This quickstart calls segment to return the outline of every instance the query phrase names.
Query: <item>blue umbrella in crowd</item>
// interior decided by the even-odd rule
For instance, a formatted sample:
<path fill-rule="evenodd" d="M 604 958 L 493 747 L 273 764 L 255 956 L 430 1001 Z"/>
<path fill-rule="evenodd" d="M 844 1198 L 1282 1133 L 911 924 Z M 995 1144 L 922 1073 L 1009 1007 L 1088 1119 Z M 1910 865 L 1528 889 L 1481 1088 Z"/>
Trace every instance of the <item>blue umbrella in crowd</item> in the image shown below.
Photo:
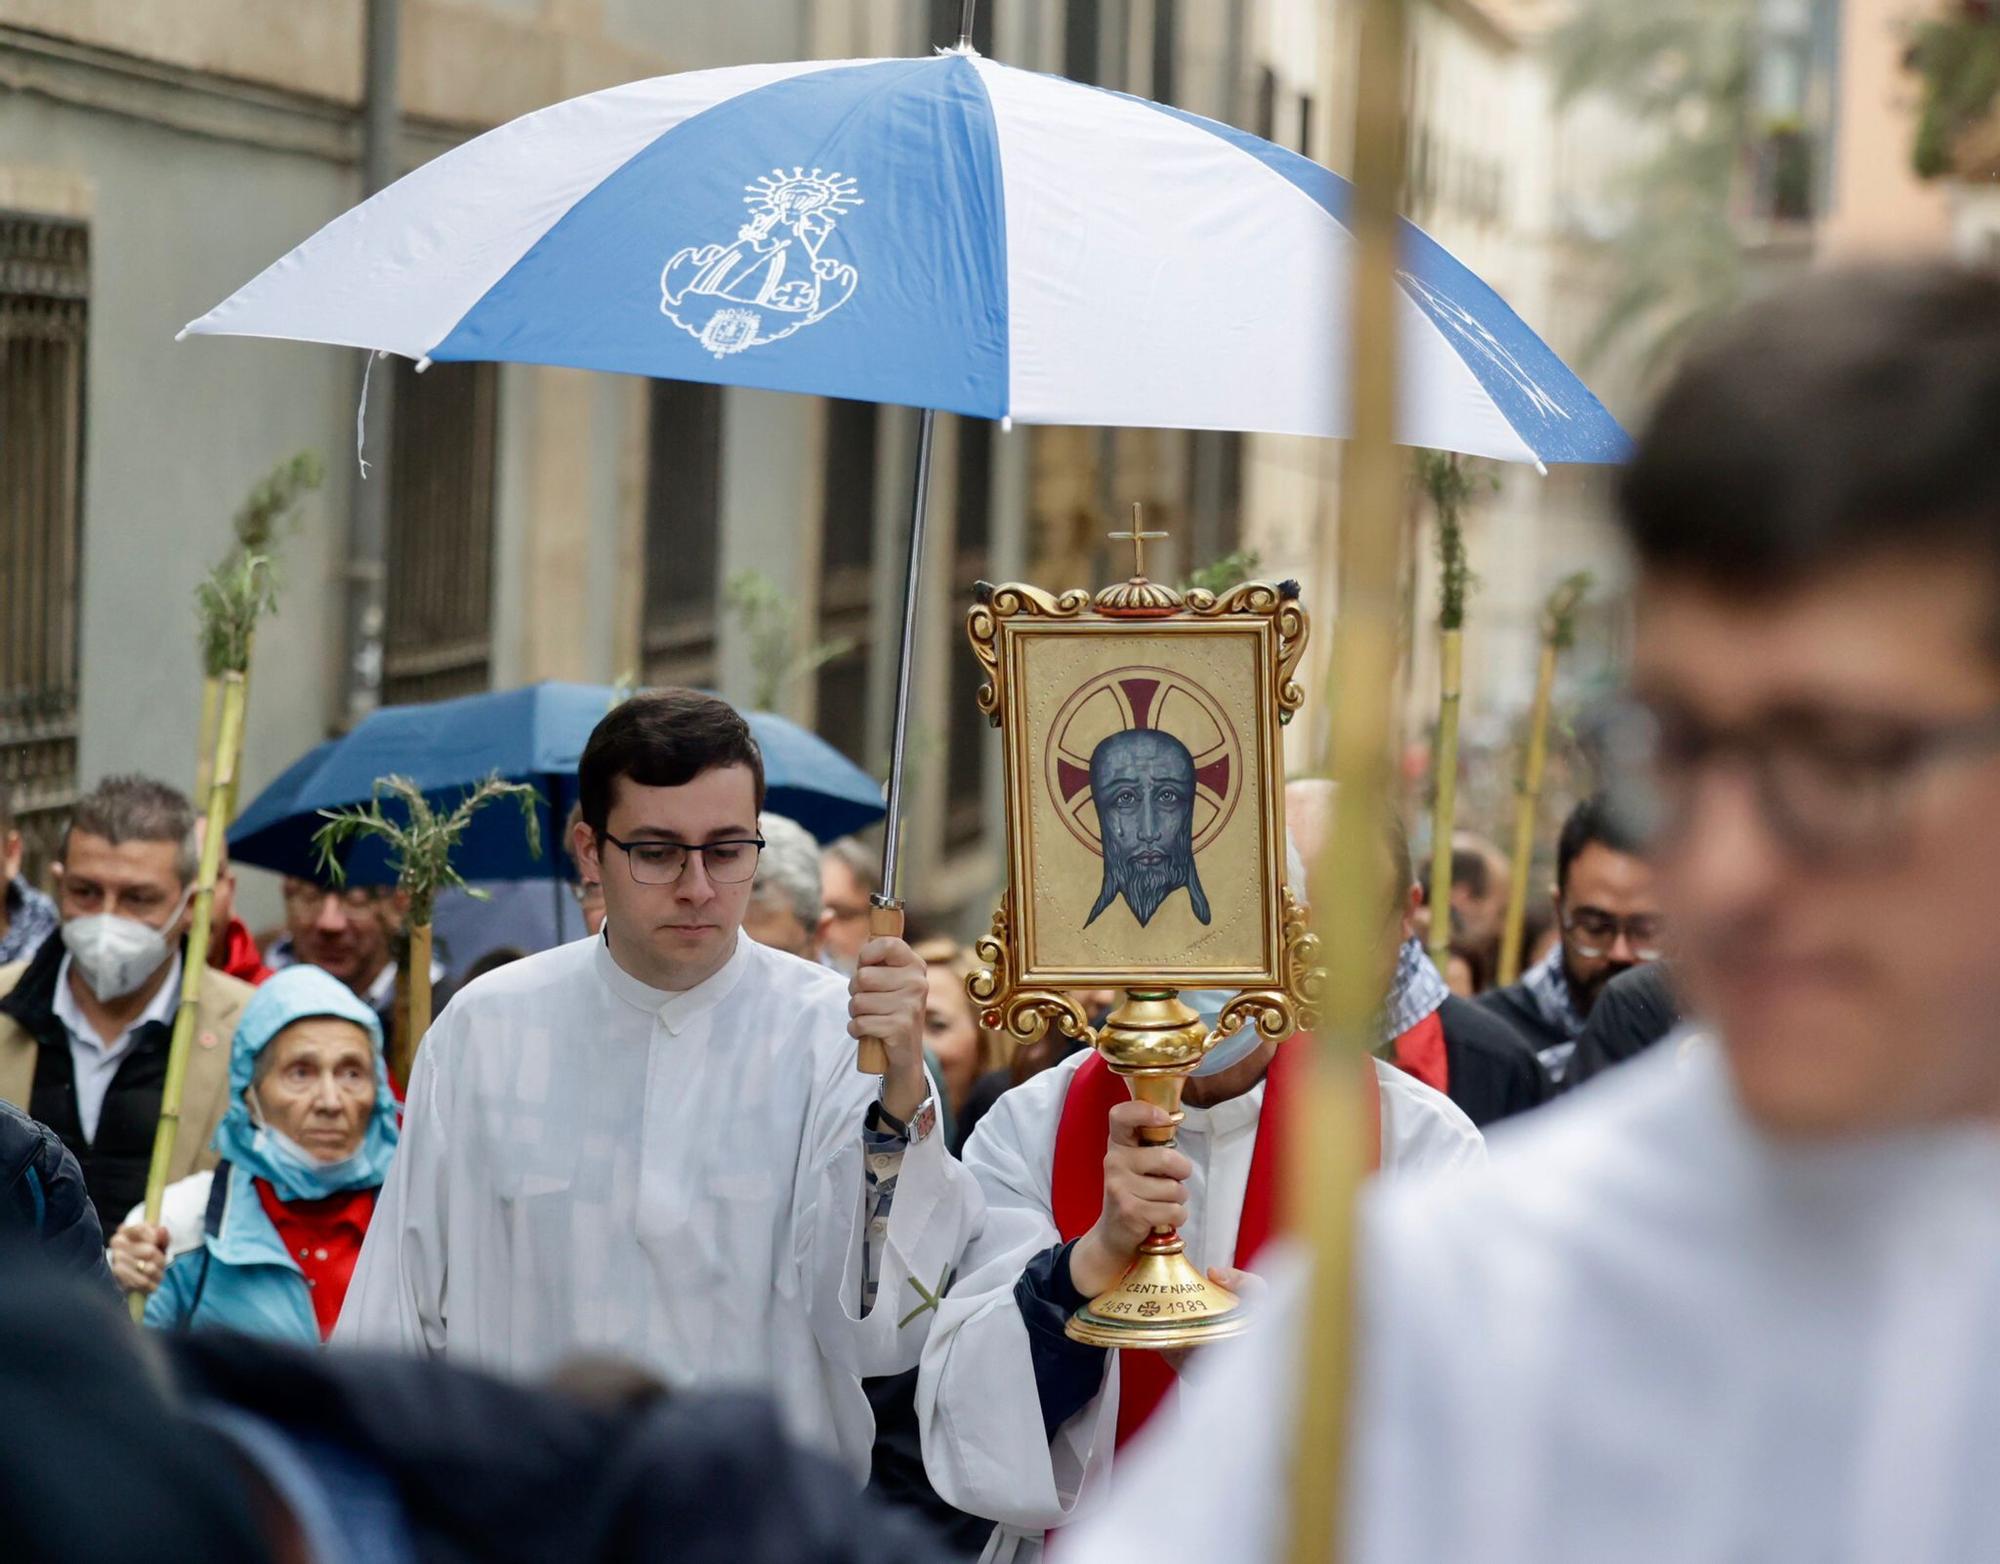
<path fill-rule="evenodd" d="M 925 410 L 917 452 L 884 863 L 885 904 L 893 906 L 915 607 L 934 411 L 1025 422 L 1247 430 L 1338 437 L 1348 432 L 1349 184 L 1294 151 L 1171 107 L 994 63 L 969 47 L 969 3 L 958 48 L 925 58 L 751 65 L 656 78 L 596 92 L 522 117 L 440 156 L 338 218 L 185 329 L 193 334 L 267 336 L 399 353 L 418 362 L 503 359 L 903 404 Z M 1514 462 L 1608 462 L 1624 456 L 1628 439 L 1589 390 L 1492 290 L 1421 231 L 1406 225 L 1398 302 L 1401 439 Z"/>
<path fill-rule="evenodd" d="M 535 786 L 543 796 L 537 810 L 545 848 L 540 858 L 530 854 L 519 815 L 510 808 L 476 815 L 453 862 L 472 881 L 568 878 L 573 870 L 562 847 L 561 826 L 577 796 L 576 767 L 589 733 L 621 693 L 609 686 L 546 682 L 522 688 L 429 704 L 380 708 L 339 739 L 324 741 L 292 764 L 248 805 L 228 833 L 233 860 L 303 878 L 318 878 L 318 855 L 311 838 L 325 821 L 319 812 L 366 801 L 380 776 L 405 775 L 435 803 L 447 807 L 489 774 Z M 881 785 L 823 740 L 776 714 L 752 713 L 747 717 L 765 759 L 770 810 L 793 817 L 824 842 L 872 824 L 884 815 Z M 395 876 L 379 838 L 356 841 L 343 859 L 348 878 L 360 884 L 392 884 Z"/>

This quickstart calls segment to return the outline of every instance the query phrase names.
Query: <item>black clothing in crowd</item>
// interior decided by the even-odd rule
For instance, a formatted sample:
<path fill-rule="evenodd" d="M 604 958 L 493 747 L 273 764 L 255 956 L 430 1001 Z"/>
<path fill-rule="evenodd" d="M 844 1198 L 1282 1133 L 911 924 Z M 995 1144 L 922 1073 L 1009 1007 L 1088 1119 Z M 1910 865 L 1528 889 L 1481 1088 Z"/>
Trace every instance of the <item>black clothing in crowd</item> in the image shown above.
<path fill-rule="evenodd" d="M 1578 1041 L 1569 1078 L 1573 1085 L 1638 1055 L 1665 1037 L 1681 1022 L 1683 1014 L 1671 987 L 1671 975 L 1666 961 L 1654 961 L 1618 975 L 1602 990 Z"/>
<path fill-rule="evenodd" d="M 127 1213 L 143 1199 L 160 1111 L 172 1030 L 163 1022 L 147 1022 L 136 1030 L 130 1052 L 120 1063 L 106 1094 L 94 1139 L 86 1136 L 79 1109 L 69 1037 L 53 1006 L 65 947 L 59 934 L 44 941 L 12 991 L 0 998 L 0 1012 L 15 1021 L 39 1045 L 28 1109 L 33 1118 L 54 1131 L 74 1155 L 95 1208 L 98 1224 L 105 1233 L 114 1232 Z"/>
<path fill-rule="evenodd" d="M 321 1354 L 223 1332 L 155 1333 L 148 1341 L 167 1361 L 164 1377 L 145 1361 L 140 1338 L 113 1303 L 7 1251 L 0 1304 L 0 1425 L 19 1432 L 0 1471 L 0 1555 L 26 1563 L 121 1564 L 137 1559 L 267 1560 L 300 1557 L 409 1557 L 427 1564 L 590 1564 L 670 1558 L 681 1564 L 851 1564 L 884 1559 L 929 1564 L 942 1554 L 921 1524 L 856 1494 L 844 1469 L 789 1442 L 769 1401 L 748 1395 L 674 1395 L 612 1374 L 572 1376 L 575 1393 L 525 1388 L 435 1361 L 357 1352 Z"/>
<path fill-rule="evenodd" d="M 1542 1104 L 1552 1095 L 1552 1087 L 1532 1048 L 1506 1020 L 1455 994 L 1446 999 L 1438 1012 L 1444 1035 L 1447 1064 L 1447 1095 L 1480 1128 Z"/>
<path fill-rule="evenodd" d="M 55 1268 L 94 1280 L 109 1292 L 116 1289 L 106 1261 L 102 1231 L 88 1197 L 79 1164 L 53 1131 L 9 1104 L 0 1101 L 0 1242 L 35 1250 Z"/>
<path fill-rule="evenodd" d="M 1575 1040 L 1565 1029 L 1551 1024 L 1537 1005 L 1524 981 L 1490 989 L 1479 995 L 1476 1002 L 1479 1007 L 1506 1025 L 1538 1056 L 1545 1051 L 1569 1045 Z"/>

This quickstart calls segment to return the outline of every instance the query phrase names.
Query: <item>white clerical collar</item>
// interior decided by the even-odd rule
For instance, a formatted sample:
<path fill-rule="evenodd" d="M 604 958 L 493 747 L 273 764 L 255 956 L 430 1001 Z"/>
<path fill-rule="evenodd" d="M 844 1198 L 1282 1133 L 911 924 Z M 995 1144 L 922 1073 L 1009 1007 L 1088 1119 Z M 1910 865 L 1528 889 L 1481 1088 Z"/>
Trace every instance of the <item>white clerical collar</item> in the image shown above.
<path fill-rule="evenodd" d="M 623 969 L 612 954 L 607 932 L 597 940 L 594 955 L 595 969 L 607 988 L 626 1004 L 655 1016 L 670 1034 L 676 1035 L 734 991 L 752 959 L 751 942 L 739 929 L 731 956 L 715 974 L 692 988 L 682 991 L 661 990 L 646 984 Z"/>
<path fill-rule="evenodd" d="M 1261 1078 L 1251 1089 L 1224 1101 L 1205 1107 L 1183 1103 L 1187 1126 L 1216 1140 L 1255 1126 L 1260 1116 L 1265 1092 L 1265 1082 Z"/>

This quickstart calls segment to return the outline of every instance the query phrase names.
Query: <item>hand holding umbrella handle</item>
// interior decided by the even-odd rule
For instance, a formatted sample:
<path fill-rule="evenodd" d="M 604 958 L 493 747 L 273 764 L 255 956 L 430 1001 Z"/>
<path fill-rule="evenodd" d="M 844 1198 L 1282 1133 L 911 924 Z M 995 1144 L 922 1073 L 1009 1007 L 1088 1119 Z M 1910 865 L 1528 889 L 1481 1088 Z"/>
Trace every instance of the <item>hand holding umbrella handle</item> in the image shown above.
<path fill-rule="evenodd" d="M 873 900 L 868 911 L 868 932 L 870 938 L 901 938 L 906 924 L 902 903 Z M 885 1077 L 890 1064 L 886 1045 L 879 1038 L 865 1037 L 859 1040 L 857 1051 L 857 1070 L 861 1073 Z"/>

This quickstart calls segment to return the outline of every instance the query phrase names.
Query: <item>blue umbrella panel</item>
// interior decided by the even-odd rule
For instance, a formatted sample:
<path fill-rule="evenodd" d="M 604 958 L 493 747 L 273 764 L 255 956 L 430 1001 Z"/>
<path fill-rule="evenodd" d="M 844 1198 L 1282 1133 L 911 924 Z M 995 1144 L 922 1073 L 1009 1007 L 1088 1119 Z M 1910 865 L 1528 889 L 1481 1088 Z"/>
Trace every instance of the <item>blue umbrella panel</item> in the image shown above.
<path fill-rule="evenodd" d="M 436 808 L 448 809 L 489 774 L 536 787 L 541 796 L 536 809 L 544 849 L 539 856 L 530 852 L 520 810 L 499 802 L 475 815 L 453 861 L 467 880 L 569 879 L 574 871 L 560 838 L 563 823 L 577 798 L 576 766 L 592 730 L 621 694 L 611 686 L 549 682 L 425 705 L 381 708 L 344 736 L 316 746 L 266 787 L 239 816 L 228 836 L 235 861 L 310 880 L 321 876 L 314 836 L 325 822 L 323 812 L 367 802 L 380 778 L 399 774 L 413 782 Z M 747 716 L 765 760 L 769 810 L 797 819 L 822 842 L 867 827 L 884 816 L 881 786 L 825 741 L 780 716 L 753 712 Z M 386 843 L 367 837 L 342 848 L 342 865 L 353 884 L 390 884 L 396 878 Z"/>

